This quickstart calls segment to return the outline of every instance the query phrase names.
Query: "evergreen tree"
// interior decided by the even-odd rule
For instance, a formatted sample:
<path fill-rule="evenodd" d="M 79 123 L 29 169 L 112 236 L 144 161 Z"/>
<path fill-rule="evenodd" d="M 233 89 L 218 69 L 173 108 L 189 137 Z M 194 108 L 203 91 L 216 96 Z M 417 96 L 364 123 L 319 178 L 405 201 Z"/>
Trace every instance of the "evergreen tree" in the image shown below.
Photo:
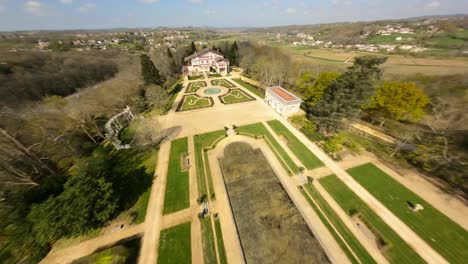
<path fill-rule="evenodd" d="M 190 51 L 191 54 L 195 54 L 193 53 L 197 52 L 196 46 L 194 42 L 192 40 L 191 44 Z"/>
<path fill-rule="evenodd" d="M 167 56 L 169 60 L 169 67 L 171 71 L 171 73 L 175 73 L 177 72 L 177 68 L 174 57 L 172 53 L 172 52 L 168 46 L 167 51 Z"/>
<path fill-rule="evenodd" d="M 239 55 L 238 46 L 236 41 L 234 41 L 234 42 L 229 50 L 228 55 L 229 56 L 228 59 L 229 60 L 231 65 L 233 65 L 238 66 L 239 62 Z"/>
<path fill-rule="evenodd" d="M 313 106 L 309 108 L 309 112 L 321 123 L 322 128 L 329 130 L 333 130 L 337 128 L 340 123 L 346 119 L 352 119 L 358 117 L 362 106 L 367 103 L 371 96 L 373 96 L 375 91 L 374 82 L 381 78 L 381 71 L 379 66 L 386 61 L 386 58 L 371 56 L 364 56 L 356 58 L 353 66 L 349 67 L 346 72 L 330 84 L 319 102 Z"/>
<path fill-rule="evenodd" d="M 151 60 L 146 54 L 142 54 L 140 57 L 141 61 L 141 67 L 142 75 L 145 85 L 155 84 L 158 85 L 163 85 L 164 83 L 164 79 L 161 75 L 159 71 Z"/>

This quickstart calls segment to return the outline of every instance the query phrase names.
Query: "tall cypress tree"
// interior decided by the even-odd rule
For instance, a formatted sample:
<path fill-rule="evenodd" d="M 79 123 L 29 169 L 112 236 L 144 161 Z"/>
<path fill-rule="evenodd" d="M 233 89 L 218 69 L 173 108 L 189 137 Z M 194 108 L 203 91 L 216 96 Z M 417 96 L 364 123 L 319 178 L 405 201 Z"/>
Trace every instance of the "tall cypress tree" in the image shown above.
<path fill-rule="evenodd" d="M 361 106 L 367 103 L 370 98 L 375 92 L 375 88 L 374 84 L 376 80 L 380 79 L 381 73 L 379 66 L 386 61 L 386 58 L 371 56 L 362 56 L 355 59 L 353 66 L 349 67 L 347 71 L 329 85 L 329 86 L 319 102 L 313 106 L 309 108 L 309 112 L 322 123 L 324 127 L 330 130 L 336 129 L 343 120 L 349 120 L 358 117 L 361 111 Z"/>
<path fill-rule="evenodd" d="M 169 60 L 169 64 L 171 65 L 169 65 L 171 72 L 171 73 L 175 73 L 177 72 L 177 68 L 174 57 L 172 53 L 172 52 L 168 46 L 167 51 L 167 56 Z"/>
<path fill-rule="evenodd" d="M 190 50 L 191 54 L 193 54 L 197 51 L 195 43 L 193 41 L 191 42 L 191 46 Z"/>
<path fill-rule="evenodd" d="M 142 75 L 145 85 L 155 84 L 158 85 L 163 85 L 164 83 L 164 78 L 161 76 L 159 71 L 151 60 L 146 54 L 142 54 L 140 57 L 141 63 L 141 67 Z"/>
<path fill-rule="evenodd" d="M 229 60 L 231 65 L 235 65 L 238 66 L 238 59 L 239 55 L 238 50 L 238 46 L 236 41 L 234 41 L 229 51 Z"/>

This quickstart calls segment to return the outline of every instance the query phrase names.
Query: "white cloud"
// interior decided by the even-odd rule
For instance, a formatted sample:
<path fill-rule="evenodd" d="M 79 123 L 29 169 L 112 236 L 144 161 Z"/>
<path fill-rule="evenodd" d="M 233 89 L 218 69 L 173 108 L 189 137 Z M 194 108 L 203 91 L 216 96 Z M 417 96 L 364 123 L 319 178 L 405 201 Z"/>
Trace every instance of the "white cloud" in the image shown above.
<path fill-rule="evenodd" d="M 63 4 L 69 4 L 73 2 L 73 0 L 61 0 L 59 1 Z"/>
<path fill-rule="evenodd" d="M 203 12 L 207 15 L 213 15 L 217 13 L 217 11 L 208 9 Z"/>
<path fill-rule="evenodd" d="M 156 3 L 160 1 L 161 0 L 141 0 L 142 2 L 147 3 Z"/>
<path fill-rule="evenodd" d="M 196 4 L 200 4 L 204 1 L 202 0 L 189 0 L 190 3 Z"/>
<path fill-rule="evenodd" d="M 30 13 L 32 14 L 39 15 L 42 13 L 43 5 L 41 2 L 37 1 L 27 1 L 24 5 L 24 7 L 25 11 Z"/>
<path fill-rule="evenodd" d="M 285 11 L 287 12 L 285 13 L 292 14 L 296 13 L 297 10 L 294 8 L 287 8 Z"/>
<path fill-rule="evenodd" d="M 96 4 L 92 3 L 88 3 L 86 4 L 85 4 L 78 8 L 80 9 L 77 9 L 81 12 L 87 12 L 95 8 L 96 8 Z"/>
<path fill-rule="evenodd" d="M 331 0 L 331 3 L 334 5 L 346 6 L 350 6 L 352 5 L 352 1 L 350 0 Z"/>
<path fill-rule="evenodd" d="M 426 5 L 426 8 L 429 9 L 435 9 L 439 7 L 441 3 L 437 0 L 435 0 L 431 2 Z"/>

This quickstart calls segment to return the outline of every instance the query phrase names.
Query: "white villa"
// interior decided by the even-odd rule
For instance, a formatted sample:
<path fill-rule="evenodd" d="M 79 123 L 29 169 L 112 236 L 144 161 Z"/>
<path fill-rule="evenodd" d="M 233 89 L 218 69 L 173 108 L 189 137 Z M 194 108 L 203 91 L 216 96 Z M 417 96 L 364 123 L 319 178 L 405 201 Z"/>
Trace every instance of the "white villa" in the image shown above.
<path fill-rule="evenodd" d="M 265 97 L 265 101 L 276 111 L 281 115 L 285 117 L 288 117 L 294 114 L 300 110 L 300 104 L 303 102 L 300 98 L 283 88 L 279 86 L 274 86 L 276 87 L 271 87 L 267 88 Z"/>
<path fill-rule="evenodd" d="M 227 74 L 229 70 L 229 62 L 220 52 L 213 50 L 209 48 L 206 48 L 189 56 L 184 59 L 183 73 L 190 76 L 203 75 L 201 74 L 212 72 L 222 74 Z"/>

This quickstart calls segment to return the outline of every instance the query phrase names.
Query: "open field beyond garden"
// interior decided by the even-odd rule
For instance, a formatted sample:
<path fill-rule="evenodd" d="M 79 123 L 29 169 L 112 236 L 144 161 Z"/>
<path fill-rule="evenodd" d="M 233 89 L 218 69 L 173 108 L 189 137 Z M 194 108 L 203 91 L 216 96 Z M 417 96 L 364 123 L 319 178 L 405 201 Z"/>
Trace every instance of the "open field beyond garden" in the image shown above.
<path fill-rule="evenodd" d="M 165 193 L 163 214 L 168 214 L 190 207 L 189 198 L 189 177 L 188 168 L 183 168 L 183 163 L 185 163 L 185 156 L 188 151 L 188 138 L 184 137 L 175 140 L 171 142 L 170 158 L 169 159 L 167 177 L 166 189 Z"/>
<path fill-rule="evenodd" d="M 228 145 L 224 150 L 224 157 L 219 160 L 240 239 L 247 263 L 329 263 L 328 258 L 319 243 L 310 230 L 299 212 L 283 188 L 276 175 L 261 150 L 252 148 L 248 143 L 236 142 Z"/>
<path fill-rule="evenodd" d="M 468 232 L 432 206 L 420 197 L 406 188 L 370 162 L 357 167 L 349 169 L 348 173 L 391 211 L 404 222 L 422 238 L 451 263 L 465 263 L 468 258 Z M 416 212 L 411 211 L 409 203 L 422 205 L 424 209 Z"/>
<path fill-rule="evenodd" d="M 416 263 L 425 263 L 425 261 L 410 247 L 386 224 L 350 189 L 335 175 L 332 175 L 319 179 L 319 181 L 341 207 L 351 216 L 360 218 L 370 230 L 372 230 L 376 238 L 385 257 L 392 263 L 398 264 L 403 263 L 413 264 Z"/>
<path fill-rule="evenodd" d="M 157 263 L 162 264 L 192 264 L 191 253 L 191 225 L 190 221 L 185 223 L 181 224 L 161 231 L 159 251 L 158 252 L 158 259 Z"/>

